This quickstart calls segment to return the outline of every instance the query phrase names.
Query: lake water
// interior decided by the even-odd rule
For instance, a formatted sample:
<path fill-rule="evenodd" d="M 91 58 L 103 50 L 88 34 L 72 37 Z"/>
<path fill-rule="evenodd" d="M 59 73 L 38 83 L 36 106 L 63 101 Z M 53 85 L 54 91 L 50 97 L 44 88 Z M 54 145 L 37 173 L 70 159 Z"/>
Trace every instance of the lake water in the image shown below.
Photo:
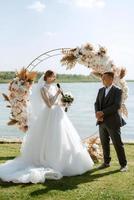
<path fill-rule="evenodd" d="M 96 125 L 96 121 L 94 113 L 94 103 L 99 88 L 102 86 L 101 83 L 62 83 L 61 85 L 64 91 L 68 92 L 68 91 L 72 93 L 75 99 L 73 104 L 69 110 L 68 115 L 71 120 L 78 131 L 79 134 L 81 138 L 85 138 L 93 134 L 98 131 L 98 127 Z M 124 119 L 128 122 L 126 126 L 122 128 L 122 135 L 123 139 L 129 141 L 133 140 L 134 142 L 134 104 L 133 106 L 134 100 L 134 83 L 130 82 L 129 84 L 128 82 L 129 90 L 129 97 L 126 103 L 128 109 L 129 115 L 127 119 L 126 118 Z M 12 126 L 7 126 L 6 124 L 8 120 L 9 116 L 9 111 L 10 111 L 7 107 L 6 109 L 6 104 L 3 99 L 1 95 L 0 98 L 0 137 L 7 137 L 5 138 L 13 137 L 17 137 L 22 138 L 24 135 L 24 133 L 20 132 L 16 127 Z M 8 84 L 0 84 L 0 92 L 4 92 L 5 93 L 7 92 Z"/>

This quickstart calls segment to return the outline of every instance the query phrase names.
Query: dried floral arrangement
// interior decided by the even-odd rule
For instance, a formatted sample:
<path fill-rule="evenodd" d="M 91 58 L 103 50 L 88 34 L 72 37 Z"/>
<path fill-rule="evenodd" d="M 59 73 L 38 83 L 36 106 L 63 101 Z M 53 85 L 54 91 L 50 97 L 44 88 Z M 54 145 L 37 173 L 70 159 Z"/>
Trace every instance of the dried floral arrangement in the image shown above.
<path fill-rule="evenodd" d="M 114 78 L 114 84 L 118 86 L 122 89 L 123 92 L 122 97 L 122 105 L 120 111 L 123 115 L 127 116 L 128 114 L 127 108 L 126 107 L 125 102 L 128 97 L 128 89 L 127 84 L 124 78 L 126 74 L 126 69 L 123 67 L 120 68 L 116 66 L 107 54 L 107 49 L 101 46 L 97 49 L 94 48 L 92 44 L 88 43 L 87 44 L 80 46 L 82 47 L 77 47 L 73 49 L 65 50 L 62 51 L 63 56 L 61 60 L 62 65 L 68 66 L 67 67 L 67 69 L 71 69 L 75 67 L 77 63 L 82 65 L 86 67 L 91 69 L 91 72 L 94 76 L 101 77 L 104 72 L 110 71 L 114 72 L 115 77 Z"/>
<path fill-rule="evenodd" d="M 23 68 L 18 72 L 16 72 L 15 77 L 9 84 L 9 90 L 8 95 L 4 94 L 4 93 L 2 94 L 4 98 L 8 103 L 7 107 L 11 109 L 11 113 L 10 120 L 8 123 L 8 125 L 16 125 L 21 131 L 26 132 L 28 129 L 28 106 L 29 92 L 34 80 L 35 80 L 37 73 L 35 72 L 30 72 L 24 68 Z"/>
<path fill-rule="evenodd" d="M 103 156 L 101 146 L 100 140 L 99 136 L 95 136 L 97 135 L 90 137 L 83 140 L 83 142 L 86 146 L 89 153 L 94 162 L 96 162 L 96 163 L 101 161 L 103 158 Z"/>

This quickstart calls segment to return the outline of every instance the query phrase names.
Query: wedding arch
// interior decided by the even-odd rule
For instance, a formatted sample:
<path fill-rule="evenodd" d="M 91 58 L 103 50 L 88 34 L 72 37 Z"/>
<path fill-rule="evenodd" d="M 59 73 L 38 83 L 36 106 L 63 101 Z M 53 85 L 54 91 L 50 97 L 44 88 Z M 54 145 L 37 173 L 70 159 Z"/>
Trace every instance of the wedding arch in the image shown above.
<path fill-rule="evenodd" d="M 26 132 L 28 129 L 28 104 L 30 89 L 36 77 L 37 73 L 34 71 L 37 66 L 43 62 L 49 59 L 57 56 L 61 56 L 61 64 L 70 70 L 75 67 L 77 63 L 81 65 L 90 69 L 90 73 L 100 78 L 104 72 L 110 71 L 114 72 L 114 84 L 118 86 L 122 89 L 122 103 L 120 111 L 123 115 L 127 116 L 128 114 L 125 102 L 128 96 L 128 89 L 127 84 L 124 78 L 126 74 L 126 69 L 123 67 L 117 67 L 107 54 L 107 49 L 99 45 L 97 49 L 91 43 L 87 43 L 79 47 L 73 48 L 59 48 L 50 50 L 40 55 L 34 59 L 24 68 L 23 68 L 18 72 L 16 72 L 15 78 L 10 82 L 8 95 L 3 93 L 4 98 L 8 103 L 7 107 L 11 108 L 11 113 L 10 120 L 7 125 L 16 125 L 21 131 Z M 92 144 L 97 143 L 96 139 L 91 141 Z"/>
<path fill-rule="evenodd" d="M 124 78 L 126 73 L 126 69 L 122 67 L 117 67 L 107 54 L 107 49 L 101 46 L 99 46 L 96 50 L 93 45 L 89 43 L 85 44 L 80 47 L 72 48 L 59 48 L 50 50 L 40 55 L 34 59 L 24 68 L 18 72 L 16 74 L 15 78 L 10 82 L 8 95 L 4 94 L 3 95 L 5 99 L 10 104 L 6 105 L 11 109 L 11 116 L 8 125 L 17 125 L 20 130 L 26 132 L 28 128 L 28 124 L 27 115 L 28 117 L 27 105 L 29 97 L 29 91 L 37 74 L 34 70 L 41 63 L 53 57 L 60 56 L 62 57 L 60 61 L 63 66 L 70 70 L 75 67 L 77 63 L 82 65 L 90 69 L 90 73 L 100 78 L 102 74 L 107 71 L 114 71 L 114 84 L 120 87 L 123 91 L 122 98 L 122 104 L 120 112 L 127 117 L 128 114 L 125 102 L 128 96 L 128 89 L 127 84 Z"/>

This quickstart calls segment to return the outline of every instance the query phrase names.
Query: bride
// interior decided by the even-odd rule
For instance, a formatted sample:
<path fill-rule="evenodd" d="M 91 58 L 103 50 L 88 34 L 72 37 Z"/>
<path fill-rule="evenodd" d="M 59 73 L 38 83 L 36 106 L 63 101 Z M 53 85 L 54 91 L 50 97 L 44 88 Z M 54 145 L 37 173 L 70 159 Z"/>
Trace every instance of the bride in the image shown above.
<path fill-rule="evenodd" d="M 4 181 L 11 181 L 17 183 L 26 183 L 30 182 L 34 183 L 45 182 L 45 179 L 60 179 L 64 176 L 69 176 L 80 175 L 92 169 L 93 167 L 93 162 L 85 146 L 84 147 L 78 134 L 71 122 L 67 116 L 63 108 L 60 104 L 60 95 L 62 91 L 53 84 L 56 78 L 55 72 L 48 70 L 40 79 L 30 95 L 29 116 L 29 130 L 27 134 L 24 138 L 21 146 L 20 155 L 14 159 L 6 162 L 0 165 L 0 178 Z"/>

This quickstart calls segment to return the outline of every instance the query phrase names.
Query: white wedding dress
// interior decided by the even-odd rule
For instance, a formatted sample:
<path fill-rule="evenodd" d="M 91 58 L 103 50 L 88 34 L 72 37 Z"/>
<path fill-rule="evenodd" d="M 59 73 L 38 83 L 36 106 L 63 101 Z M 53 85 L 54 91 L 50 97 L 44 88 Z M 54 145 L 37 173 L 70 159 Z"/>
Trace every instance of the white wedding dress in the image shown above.
<path fill-rule="evenodd" d="M 17 183 L 26 183 L 30 182 L 34 183 L 45 182 L 45 179 L 59 179 L 65 176 L 69 176 L 80 175 L 92 169 L 94 164 L 86 148 L 82 143 L 80 138 L 64 110 L 60 105 L 60 101 L 57 95 L 56 96 L 57 88 L 53 84 L 49 85 L 44 82 L 42 76 L 30 97 L 30 104 L 29 108 L 30 112 L 29 116 L 29 130 L 24 138 L 22 143 L 20 155 L 14 159 L 6 162 L 0 165 L 0 178 L 4 181 L 11 181 Z"/>

